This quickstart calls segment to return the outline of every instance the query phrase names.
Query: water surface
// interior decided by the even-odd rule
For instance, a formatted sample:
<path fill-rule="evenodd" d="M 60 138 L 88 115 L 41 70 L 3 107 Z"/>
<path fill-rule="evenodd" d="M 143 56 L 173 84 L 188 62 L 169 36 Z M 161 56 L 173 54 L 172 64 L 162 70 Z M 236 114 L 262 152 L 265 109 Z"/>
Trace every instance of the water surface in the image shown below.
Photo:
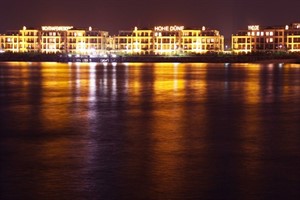
<path fill-rule="evenodd" d="M 294 64 L 180 64 L 176 63 L 152 64 L 111 64 L 81 63 L 75 64 L 10 62 L 0 64 L 0 185 L 0 199 L 299 199 L 300 193 L 300 65 Z"/>

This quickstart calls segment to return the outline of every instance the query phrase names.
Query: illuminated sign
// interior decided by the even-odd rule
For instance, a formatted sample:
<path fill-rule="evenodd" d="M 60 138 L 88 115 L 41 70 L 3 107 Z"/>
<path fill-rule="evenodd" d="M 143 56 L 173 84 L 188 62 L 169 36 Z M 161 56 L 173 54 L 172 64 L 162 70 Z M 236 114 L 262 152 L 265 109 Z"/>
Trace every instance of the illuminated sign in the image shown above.
<path fill-rule="evenodd" d="M 45 31 L 67 31 L 73 28 L 73 26 L 42 26 L 42 30 Z"/>
<path fill-rule="evenodd" d="M 171 32 L 176 31 L 180 31 L 184 30 L 184 26 L 179 26 L 173 25 L 175 26 L 158 26 L 154 27 L 154 30 L 157 31 L 169 31 Z"/>
<path fill-rule="evenodd" d="M 259 30 L 259 25 L 249 25 L 248 28 L 248 30 L 254 30 L 252 31 Z"/>

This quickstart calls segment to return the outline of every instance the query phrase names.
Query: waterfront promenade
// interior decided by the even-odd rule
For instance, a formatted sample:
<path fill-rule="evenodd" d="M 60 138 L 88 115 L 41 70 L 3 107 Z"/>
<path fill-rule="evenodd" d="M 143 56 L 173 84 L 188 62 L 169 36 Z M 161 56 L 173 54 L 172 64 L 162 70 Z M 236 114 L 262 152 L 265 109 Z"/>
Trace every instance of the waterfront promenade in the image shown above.
<path fill-rule="evenodd" d="M 294 53 L 272 53 L 274 54 L 266 53 L 238 54 L 214 54 L 216 53 L 208 54 L 195 55 L 175 56 L 169 56 L 147 55 L 130 55 L 114 56 L 110 55 L 104 56 L 72 55 L 72 56 L 64 54 L 53 54 L 31 53 L 2 53 L 0 56 L 0 61 L 18 61 L 41 62 L 121 62 L 150 62 L 148 63 L 157 62 L 177 62 L 182 63 L 189 62 L 212 63 L 248 63 L 259 62 L 282 63 L 300 63 L 300 54 Z"/>

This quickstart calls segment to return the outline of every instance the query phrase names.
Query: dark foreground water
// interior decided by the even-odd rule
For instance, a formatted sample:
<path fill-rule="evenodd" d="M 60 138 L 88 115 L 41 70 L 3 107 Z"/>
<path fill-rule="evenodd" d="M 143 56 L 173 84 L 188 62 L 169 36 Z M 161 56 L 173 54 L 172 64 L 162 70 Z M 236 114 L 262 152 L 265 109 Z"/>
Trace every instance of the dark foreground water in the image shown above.
<path fill-rule="evenodd" d="M 0 188 L 0 199 L 108 199 L 241 199 L 300 199 L 300 65 L 288 64 L 122 64 L 115 65 L 89 64 L 24 63 L 0 63 Z"/>

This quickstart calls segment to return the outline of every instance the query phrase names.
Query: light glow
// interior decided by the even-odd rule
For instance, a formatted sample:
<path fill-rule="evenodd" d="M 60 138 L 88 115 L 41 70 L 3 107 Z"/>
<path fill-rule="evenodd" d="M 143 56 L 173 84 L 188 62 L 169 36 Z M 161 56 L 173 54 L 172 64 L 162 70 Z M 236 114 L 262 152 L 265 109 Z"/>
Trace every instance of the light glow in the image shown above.
<path fill-rule="evenodd" d="M 42 26 L 42 30 L 45 31 L 67 31 L 73 28 L 73 26 Z"/>
<path fill-rule="evenodd" d="M 154 27 L 154 30 L 157 31 L 169 31 L 171 32 L 180 31 L 184 30 L 184 26 L 179 26 L 175 25 L 173 26 L 158 26 Z"/>
<path fill-rule="evenodd" d="M 259 25 L 249 25 L 248 28 L 248 30 L 259 30 L 260 29 Z"/>

